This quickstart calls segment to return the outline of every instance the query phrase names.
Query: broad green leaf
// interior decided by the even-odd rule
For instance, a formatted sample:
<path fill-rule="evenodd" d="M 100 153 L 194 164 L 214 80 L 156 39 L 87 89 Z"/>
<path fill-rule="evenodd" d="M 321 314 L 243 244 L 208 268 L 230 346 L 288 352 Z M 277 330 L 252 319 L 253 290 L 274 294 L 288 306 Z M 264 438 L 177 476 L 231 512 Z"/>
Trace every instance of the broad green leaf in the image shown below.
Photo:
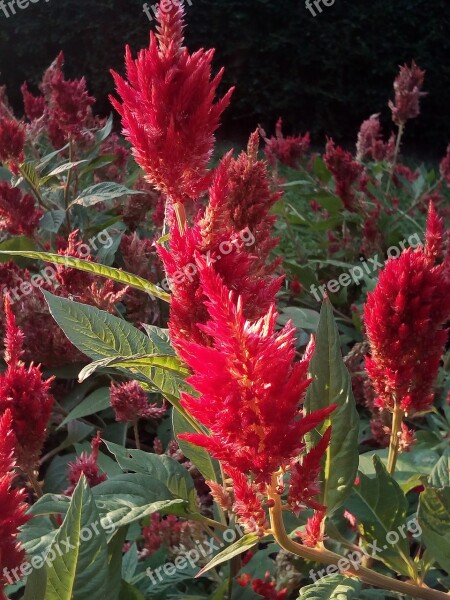
<path fill-rule="evenodd" d="M 153 476 L 138 473 L 118 475 L 94 487 L 92 491 L 96 499 L 96 503 L 100 510 L 116 528 L 129 524 L 155 512 L 161 512 L 185 515 L 186 500 L 176 498 L 166 486 Z"/>
<path fill-rule="evenodd" d="M 424 491 L 420 495 L 418 514 L 419 524 L 422 530 L 422 540 L 427 549 L 427 559 L 429 563 L 436 562 L 450 575 L 450 486 L 439 488 L 430 486 L 426 486 Z M 437 475 L 433 478 L 436 482 Z"/>
<path fill-rule="evenodd" d="M 438 461 L 432 471 L 429 479 L 430 485 L 436 488 L 441 488 L 450 487 L 450 450 L 447 449 L 445 453 Z"/>
<path fill-rule="evenodd" d="M 120 270 L 115 268 L 93 262 L 71 257 L 43 252 L 25 251 L 7 251 L 1 250 L 0 255 L 17 256 L 40 260 L 73 268 L 100 276 L 137 289 L 146 293 L 153 297 L 156 297 L 169 302 L 171 296 L 155 285 L 140 277 Z"/>
<path fill-rule="evenodd" d="M 140 591 L 126 581 L 122 580 L 120 591 L 120 597 L 119 595 L 120 600 L 146 600 L 144 596 L 142 595 Z"/>
<path fill-rule="evenodd" d="M 334 574 L 323 577 L 313 584 L 301 588 L 298 600 L 360 600 L 360 594 L 362 586 L 358 579 L 347 577 L 338 574 Z"/>
<path fill-rule="evenodd" d="M 82 352 L 94 360 L 99 360 L 107 357 L 112 358 L 157 353 L 155 346 L 149 337 L 124 320 L 93 307 L 55 296 L 44 291 L 51 313 L 70 341 Z M 166 394 L 177 396 L 182 380 L 177 376 L 162 369 L 148 366 L 140 366 L 132 368 L 131 377 L 138 375 L 151 385 L 153 390 Z"/>
<path fill-rule="evenodd" d="M 6 262 L 10 260 L 9 251 L 19 251 L 19 255 L 23 251 L 33 251 L 36 246 L 35 242 L 30 238 L 23 236 L 16 236 L 11 238 L 0 243 L 0 263 Z M 27 261 L 22 261 L 18 260 L 17 262 L 20 266 Z"/>
<path fill-rule="evenodd" d="M 71 170 L 75 167 L 88 162 L 85 158 L 84 160 L 81 160 L 73 162 L 67 162 L 60 165 L 56 167 L 51 171 L 41 178 L 40 182 L 40 186 L 44 185 L 51 179 L 56 176 Z"/>
<path fill-rule="evenodd" d="M 68 468 L 68 463 L 76 461 L 76 455 L 74 452 L 69 454 L 57 455 L 55 456 L 46 470 L 43 489 L 44 493 L 52 493 L 59 494 L 69 486 L 67 474 Z"/>
<path fill-rule="evenodd" d="M 193 479 L 186 469 L 176 461 L 165 455 L 159 455 L 152 453 L 147 453 L 140 450 L 131 450 L 108 441 L 104 441 L 109 450 L 116 458 L 119 465 L 123 470 L 138 473 L 150 475 L 165 485 L 175 497 L 184 499 L 188 502 L 190 510 L 196 513 L 198 509 L 197 498 Z"/>
<path fill-rule="evenodd" d="M 172 421 L 174 434 L 183 453 L 197 468 L 207 481 L 220 481 L 220 467 L 218 461 L 212 458 L 208 452 L 202 448 L 194 445 L 186 441 L 179 438 L 180 433 L 191 433 L 195 431 L 191 424 L 188 421 L 178 410 L 173 410 Z"/>
<path fill-rule="evenodd" d="M 82 477 L 73 494 L 68 512 L 45 558 L 52 564 L 47 569 L 47 585 L 45 600 L 104 600 L 108 582 L 108 556 L 106 538 L 93 497 L 84 477 Z"/>
<path fill-rule="evenodd" d="M 171 344 L 169 333 L 168 329 L 163 329 L 153 325 L 143 324 L 143 328 L 148 336 L 152 341 L 156 348 L 156 352 L 167 355 L 175 355 L 175 351 Z"/>
<path fill-rule="evenodd" d="M 110 407 L 110 388 L 104 387 L 96 390 L 90 394 L 67 415 L 59 427 L 62 427 L 71 421 L 97 413 Z"/>
<path fill-rule="evenodd" d="M 23 600 L 41 600 L 45 599 L 45 595 L 47 580 L 47 574 L 44 568 L 34 569 L 28 577 L 24 595 Z"/>
<path fill-rule="evenodd" d="M 40 178 L 38 173 L 33 163 L 23 163 L 20 167 L 20 172 L 21 176 L 16 183 L 17 186 L 23 179 L 30 185 L 34 188 L 38 189 L 40 185 Z"/>
<path fill-rule="evenodd" d="M 351 378 L 343 361 L 340 346 L 338 329 L 334 320 L 331 303 L 326 299 L 322 306 L 316 340 L 316 348 L 310 363 L 310 375 L 313 379 L 308 389 L 304 407 L 307 414 L 337 404 L 336 408 L 321 428 L 321 434 L 331 424 L 332 428 L 331 441 L 326 453 L 322 476 L 321 502 L 326 506 L 329 514 L 341 506 L 350 493 L 358 469 L 358 451 L 359 419 L 352 390 Z M 320 440 L 319 432 L 315 431 L 308 435 L 308 445 L 315 446 Z"/>
<path fill-rule="evenodd" d="M 51 233 L 56 233 L 58 232 L 66 217 L 66 212 L 63 210 L 52 210 L 46 212 L 41 219 L 39 223 L 39 228 L 42 230 L 47 231 Z"/>
<path fill-rule="evenodd" d="M 253 534 L 247 534 L 226 548 L 218 554 L 204 567 L 200 570 L 196 577 L 199 577 L 209 570 L 223 563 L 228 561 L 232 558 L 241 554 L 249 550 L 259 543 L 261 540 L 260 536 Z"/>
<path fill-rule="evenodd" d="M 22 526 L 18 537 L 29 560 L 35 556 L 44 556 L 55 538 L 57 532 L 48 516 L 35 516 L 23 526 Z M 34 563 L 34 568 L 42 567 L 44 563 L 43 559 L 38 563 Z M 30 509 L 28 514 L 34 514 Z"/>
<path fill-rule="evenodd" d="M 108 544 L 108 559 L 109 563 L 108 584 L 107 592 L 105 596 L 107 600 L 119 600 L 122 577 L 122 565 L 123 549 L 128 527 L 117 529 Z"/>
<path fill-rule="evenodd" d="M 359 484 L 355 486 L 345 504 L 345 508 L 355 515 L 358 521 L 359 529 L 365 543 L 364 546 L 370 555 L 375 554 L 374 558 L 383 562 L 397 572 L 410 577 L 414 576 L 407 537 L 407 530 L 408 522 L 407 518 L 408 502 L 398 483 L 388 473 L 378 457 L 374 456 L 374 461 L 376 477 L 371 479 L 360 472 Z M 377 549 L 369 545 L 373 543 L 377 544 Z"/>
<path fill-rule="evenodd" d="M 296 307 L 287 307 L 282 310 L 282 313 L 278 319 L 280 323 L 285 325 L 290 319 L 295 327 L 303 329 L 309 332 L 315 333 L 319 325 L 320 316 L 318 312 L 313 310 Z"/>
<path fill-rule="evenodd" d="M 177 374 L 183 377 L 189 376 L 189 371 L 181 362 L 178 358 L 172 355 L 146 354 L 140 355 L 126 356 L 111 358 L 107 358 L 95 361 L 83 368 L 79 375 L 78 379 L 80 383 L 84 381 L 99 369 L 111 367 L 124 368 L 130 369 L 137 368 L 155 367 L 164 370 Z"/>
<path fill-rule="evenodd" d="M 113 182 L 103 182 L 101 183 L 95 184 L 83 190 L 75 200 L 71 202 L 70 206 L 76 205 L 78 204 L 84 206 L 92 206 L 98 203 L 128 195 L 136 195 L 144 193 L 138 190 L 132 190 L 121 184 Z"/>

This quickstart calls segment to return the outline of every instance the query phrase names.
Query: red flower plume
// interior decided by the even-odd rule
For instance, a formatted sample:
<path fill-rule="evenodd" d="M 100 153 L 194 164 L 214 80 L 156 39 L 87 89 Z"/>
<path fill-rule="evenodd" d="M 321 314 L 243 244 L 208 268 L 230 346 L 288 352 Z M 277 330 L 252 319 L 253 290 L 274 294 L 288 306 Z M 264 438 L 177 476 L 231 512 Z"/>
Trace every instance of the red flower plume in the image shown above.
<path fill-rule="evenodd" d="M 211 64 L 214 51 L 200 50 L 191 55 L 183 45 L 184 9 L 181 4 L 167 12 L 159 10 L 157 16 L 158 34 L 151 32 L 149 47 L 139 52 L 137 59 L 133 60 L 129 46 L 126 50 L 127 81 L 113 71 L 117 91 L 123 103 L 111 97 L 112 103 L 122 117 L 124 133 L 131 143 L 136 161 L 146 171 L 148 181 L 167 194 L 176 202 L 184 202 L 188 196 L 194 200 L 207 188 L 210 178 L 207 167 L 213 149 L 214 133 L 218 127 L 221 114 L 229 103 L 232 89 L 215 104 L 214 98 L 224 70 L 211 80 Z"/>

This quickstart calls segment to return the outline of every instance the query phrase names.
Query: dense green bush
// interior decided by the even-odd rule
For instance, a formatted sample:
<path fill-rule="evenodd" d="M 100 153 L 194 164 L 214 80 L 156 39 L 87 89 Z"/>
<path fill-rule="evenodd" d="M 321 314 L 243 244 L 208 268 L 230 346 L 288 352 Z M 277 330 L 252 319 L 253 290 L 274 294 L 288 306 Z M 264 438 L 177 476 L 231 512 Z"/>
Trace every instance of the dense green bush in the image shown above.
<path fill-rule="evenodd" d="M 387 0 L 359 1 L 339 0 L 314 18 L 300 1 L 246 0 L 194 0 L 188 9 L 189 19 L 188 42 L 193 47 L 217 47 L 217 65 L 226 65 L 225 85 L 239 83 L 226 125 L 228 135 L 246 132 L 260 122 L 270 129 L 280 113 L 291 128 L 312 131 L 321 143 L 325 131 L 344 142 L 352 142 L 360 122 L 375 110 L 380 110 L 387 126 L 389 115 L 385 100 L 391 93 L 391 84 L 399 63 L 414 59 L 427 70 L 426 89 L 430 92 L 423 104 L 423 118 L 411 127 L 406 142 L 440 155 L 449 138 L 448 99 L 450 84 L 450 66 L 447 61 L 450 51 L 450 12 L 447 0 Z M 0 78 L 10 88 L 14 104 L 20 108 L 20 97 L 15 92 L 24 79 L 36 81 L 42 71 L 61 48 L 65 50 L 67 72 L 73 76 L 86 75 L 94 95 L 99 98 L 98 111 L 109 112 L 107 95 L 112 89 L 109 67 L 121 69 L 124 43 L 130 43 L 135 50 L 145 44 L 149 26 L 140 0 L 67 0 L 60 2 L 42 0 L 8 19 L 0 12 Z"/>

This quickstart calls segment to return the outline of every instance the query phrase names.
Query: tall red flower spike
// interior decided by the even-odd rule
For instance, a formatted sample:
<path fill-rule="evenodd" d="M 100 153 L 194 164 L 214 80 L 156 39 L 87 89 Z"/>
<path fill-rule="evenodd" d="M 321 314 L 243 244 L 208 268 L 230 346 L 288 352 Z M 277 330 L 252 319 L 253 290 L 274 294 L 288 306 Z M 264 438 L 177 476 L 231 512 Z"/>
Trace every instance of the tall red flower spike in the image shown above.
<path fill-rule="evenodd" d="M 392 112 L 393 121 L 399 126 L 404 124 L 409 120 L 417 117 L 420 113 L 420 98 L 427 94 L 421 91 L 423 84 L 425 75 L 425 71 L 420 69 L 413 60 L 410 68 L 406 65 L 400 67 L 400 71 L 394 82 L 395 100 L 389 102 L 389 106 Z"/>
<path fill-rule="evenodd" d="M 275 137 L 267 138 L 265 131 L 260 129 L 261 135 L 266 143 L 265 152 L 269 164 L 274 168 L 277 164 L 277 160 L 293 169 L 298 169 L 301 160 L 309 150 L 310 144 L 310 134 L 307 133 L 303 136 L 290 136 L 284 137 L 282 130 L 282 118 L 280 117 L 276 125 L 276 132 Z"/>
<path fill-rule="evenodd" d="M 335 181 L 336 193 L 341 199 L 345 209 L 352 212 L 358 210 L 358 200 L 356 192 L 359 190 L 363 168 L 360 164 L 353 160 L 352 154 L 335 145 L 332 139 L 329 139 L 326 146 L 326 153 L 324 156 L 324 160 L 327 167 L 331 172 Z"/>
<path fill-rule="evenodd" d="M 414 250 L 406 249 L 398 259 L 390 259 L 381 273 L 375 291 L 369 295 L 364 312 L 365 325 L 372 355 L 366 359 L 366 367 L 377 395 L 375 405 L 391 411 L 397 406 L 407 413 L 427 411 L 431 408 L 434 398 L 432 386 L 437 375 L 440 361 L 449 333 L 444 327 L 450 316 L 450 258 L 444 247 L 445 235 L 442 221 L 437 215 L 432 204 L 430 204 L 425 245 Z"/>
<path fill-rule="evenodd" d="M 379 114 L 375 114 L 363 122 L 358 133 L 357 143 L 356 147 L 357 153 L 356 157 L 359 162 L 367 158 L 374 161 L 391 160 L 394 158 L 396 138 L 393 133 L 386 144 L 383 140 Z"/>
<path fill-rule="evenodd" d="M 219 127 L 220 116 L 229 103 L 232 90 L 214 104 L 214 98 L 224 70 L 211 80 L 211 64 L 214 51 L 200 50 L 191 55 L 183 45 L 184 9 L 180 3 L 168 12 L 159 9 L 157 16 L 158 34 L 151 32 L 149 47 L 140 51 L 137 58 L 133 60 L 130 48 L 126 49 L 127 80 L 112 72 L 121 102 L 111 97 L 111 102 L 122 117 L 124 134 L 131 143 L 136 161 L 146 172 L 148 181 L 176 202 L 182 203 L 188 198 L 196 199 L 208 186 L 210 179 L 207 167 L 213 148 L 215 130 Z"/>
<path fill-rule="evenodd" d="M 8 162 L 19 163 L 24 160 L 24 156 L 25 128 L 18 123 L 15 119 L 12 119 L 0 114 L 0 162 Z"/>
<path fill-rule="evenodd" d="M 242 300 L 235 298 L 212 267 L 204 263 L 199 265 L 202 287 L 208 300 L 206 304 L 210 319 L 206 324 L 200 326 L 213 340 L 213 347 L 205 347 L 188 340 L 181 342 L 181 356 L 195 373 L 187 380 L 200 395 L 196 398 L 183 393 L 182 404 L 195 418 L 210 430 L 211 436 L 199 434 L 184 434 L 182 438 L 205 448 L 229 470 L 254 475 L 256 483 L 269 483 L 274 472 L 290 463 L 304 449 L 303 436 L 322 421 L 335 407 L 315 412 L 301 418 L 300 407 L 302 397 L 310 381 L 307 376 L 308 363 L 314 347 L 310 345 L 302 361 L 295 363 L 294 328 L 289 323 L 279 332 L 275 331 L 277 314 L 273 305 L 264 317 L 252 323 L 244 318 Z M 239 416 L 240 427 L 236 427 L 236 417 Z"/>
<path fill-rule="evenodd" d="M 25 502 L 25 489 L 13 489 L 14 471 L 16 464 L 14 453 L 16 441 L 12 426 L 12 415 L 10 410 L 6 410 L 0 418 L 0 599 L 7 600 L 2 590 L 4 585 L 11 584 L 15 581 L 11 572 L 15 568 L 16 573 L 22 562 L 24 555 L 17 540 L 18 528 L 26 523 L 30 517 L 24 514 L 28 506 Z"/>
<path fill-rule="evenodd" d="M 47 425 L 53 404 L 53 398 L 48 390 L 54 378 L 43 381 L 40 369 L 32 364 L 27 368 L 21 359 L 24 337 L 22 331 L 17 327 L 15 317 L 12 311 L 9 298 L 5 296 L 6 331 L 5 344 L 5 360 L 7 364 L 7 370 L 0 375 L 0 416 L 10 409 L 13 420 L 13 429 L 17 439 L 16 454 L 18 465 L 26 472 L 34 468 L 38 460 L 47 432 Z"/>

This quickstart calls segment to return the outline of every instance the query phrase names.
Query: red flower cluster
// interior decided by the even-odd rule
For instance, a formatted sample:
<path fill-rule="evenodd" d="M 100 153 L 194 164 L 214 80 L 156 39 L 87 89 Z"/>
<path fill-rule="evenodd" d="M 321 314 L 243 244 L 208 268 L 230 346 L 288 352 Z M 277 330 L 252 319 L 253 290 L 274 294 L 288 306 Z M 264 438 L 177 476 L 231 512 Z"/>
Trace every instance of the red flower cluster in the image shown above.
<path fill-rule="evenodd" d="M 153 513 L 150 517 L 150 525 L 143 528 L 142 533 L 144 540 L 144 544 L 141 557 L 152 556 L 159 548 L 164 548 L 175 553 L 181 546 L 186 550 L 194 546 L 192 536 L 194 528 L 199 526 L 189 521 L 181 521 L 174 515 L 167 515 L 164 517 L 157 513 Z"/>
<path fill-rule="evenodd" d="M 0 418 L 0 598 L 6 600 L 2 590 L 3 585 L 9 584 L 5 575 L 13 569 L 17 569 L 21 565 L 24 555 L 17 540 L 18 528 L 26 523 L 30 517 L 25 514 L 27 506 L 25 502 L 25 489 L 13 489 L 16 463 L 14 453 L 16 446 L 16 440 L 12 426 L 13 418 L 10 410 L 6 410 Z"/>
<path fill-rule="evenodd" d="M 309 150 L 310 144 L 310 134 L 307 133 L 303 136 L 292 136 L 284 137 L 282 130 L 282 119 L 280 117 L 276 125 L 276 132 L 275 137 L 267 138 L 264 130 L 260 129 L 260 132 L 266 144 L 265 148 L 265 152 L 268 162 L 273 168 L 276 167 L 278 161 L 293 169 L 298 169 L 301 160 Z"/>
<path fill-rule="evenodd" d="M 32 237 L 43 214 L 41 210 L 35 206 L 34 198 L 29 194 L 25 194 L 18 188 L 13 188 L 6 182 L 0 182 L 0 230 L 5 230 L 12 235 L 23 235 Z"/>
<path fill-rule="evenodd" d="M 332 139 L 329 139 L 326 146 L 326 152 L 324 159 L 326 165 L 333 175 L 335 182 L 336 193 L 341 199 L 346 210 L 353 212 L 357 210 L 358 206 L 358 200 L 357 193 L 363 171 L 363 166 L 353 160 L 352 154 L 335 145 Z"/>
<path fill-rule="evenodd" d="M 410 68 L 406 65 L 400 67 L 400 72 L 394 82 L 395 100 L 389 102 L 389 106 L 392 112 L 393 121 L 399 126 L 403 125 L 409 120 L 417 117 L 420 113 L 420 98 L 427 94 L 421 91 L 424 81 L 425 71 L 421 70 L 413 60 Z"/>
<path fill-rule="evenodd" d="M 86 477 L 87 482 L 90 487 L 93 487 L 101 483 L 107 479 L 107 476 L 99 471 L 98 458 L 99 448 L 102 442 L 100 436 L 100 432 L 97 432 L 97 436 L 91 440 L 91 445 L 92 451 L 89 456 L 85 451 L 76 459 L 75 463 L 69 463 L 68 477 L 70 485 L 65 491 L 64 494 L 68 496 L 72 495 L 82 475 Z"/>
<path fill-rule="evenodd" d="M 432 384 L 437 375 L 440 361 L 448 337 L 447 330 L 443 328 L 450 316 L 450 257 L 444 254 L 444 228 L 431 203 L 429 212 L 425 248 L 406 249 L 399 258 L 389 260 L 373 293 L 369 294 L 364 313 L 364 318 L 371 354 L 366 361 L 366 367 L 377 394 L 375 405 L 392 411 L 397 405 L 407 414 L 429 410 L 433 402 Z"/>
<path fill-rule="evenodd" d="M 9 409 L 13 419 L 13 429 L 17 438 L 16 455 L 19 466 L 26 472 L 34 468 L 38 460 L 47 432 L 47 426 L 54 400 L 49 391 L 53 378 L 43 381 L 40 369 L 32 364 L 27 368 L 20 360 L 23 350 L 24 335 L 17 326 L 15 317 L 11 309 L 10 302 L 6 297 L 5 302 L 6 324 L 5 351 L 6 371 L 0 375 L 0 415 Z"/>
<path fill-rule="evenodd" d="M 112 408 L 114 409 L 116 420 L 119 422 L 128 422 L 132 423 L 141 418 L 146 418 L 161 419 L 166 413 L 166 405 L 159 406 L 156 404 L 149 404 L 148 394 L 142 388 L 137 381 L 130 381 L 117 385 L 112 382 L 110 390 L 111 394 L 110 400 Z"/>
<path fill-rule="evenodd" d="M 113 72 L 117 90 L 123 102 L 111 98 L 112 103 L 121 115 L 125 134 L 132 144 L 136 161 L 146 172 L 148 181 L 164 192 L 174 201 L 183 203 L 188 197 L 196 200 L 207 187 L 211 178 L 206 169 L 212 152 L 215 131 L 218 127 L 220 117 L 229 102 L 232 89 L 214 105 L 214 97 L 222 76 L 222 71 L 211 81 L 211 63 L 214 51 L 200 50 L 191 55 L 183 45 L 184 9 L 182 5 L 177 5 L 167 13 L 159 9 L 157 19 L 159 24 L 157 36 L 151 32 L 149 48 L 142 50 L 134 61 L 128 46 L 126 53 L 127 81 Z"/>
<path fill-rule="evenodd" d="M 385 160 L 390 161 L 394 158 L 396 139 L 393 133 L 386 144 L 382 138 L 381 124 L 379 118 L 379 114 L 375 114 L 361 124 L 356 145 L 357 155 L 356 157 L 358 161 L 362 161 L 368 159 L 376 161 L 380 161 Z"/>
<path fill-rule="evenodd" d="M 286 588 L 277 592 L 275 585 L 275 581 L 271 580 L 269 572 L 266 572 L 264 580 L 258 578 L 254 579 L 248 573 L 238 577 L 238 582 L 242 587 L 246 587 L 250 584 L 253 591 L 265 600 L 283 600 L 287 597 L 288 589 Z"/>
<path fill-rule="evenodd" d="M 0 161 L 3 162 L 22 163 L 24 159 L 24 155 L 25 129 L 15 119 L 5 116 L 0 113 Z"/>

